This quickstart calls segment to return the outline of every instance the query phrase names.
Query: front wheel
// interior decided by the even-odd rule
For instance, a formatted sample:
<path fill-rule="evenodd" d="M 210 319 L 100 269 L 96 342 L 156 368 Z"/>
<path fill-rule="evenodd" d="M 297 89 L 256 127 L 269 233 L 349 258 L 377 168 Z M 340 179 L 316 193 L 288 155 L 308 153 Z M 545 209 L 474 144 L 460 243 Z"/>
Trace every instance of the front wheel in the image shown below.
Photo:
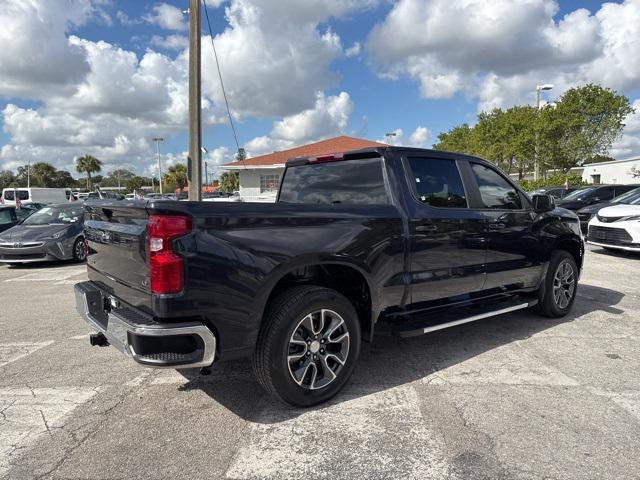
<path fill-rule="evenodd" d="M 538 309 L 544 316 L 555 318 L 565 316 L 571 309 L 576 297 L 578 276 L 578 269 L 574 257 L 568 252 L 563 250 L 559 250 L 552 253 L 544 283 L 541 287 L 539 297 Z"/>
<path fill-rule="evenodd" d="M 80 237 L 74 242 L 73 249 L 73 260 L 79 262 L 83 262 L 86 258 L 86 242 L 84 238 Z"/>
<path fill-rule="evenodd" d="M 282 401 L 296 407 L 309 407 L 325 401 L 337 394 L 344 386 L 353 372 L 360 351 L 361 333 L 357 315 L 353 306 L 344 296 L 334 290 L 313 286 L 299 286 L 285 291 L 268 306 L 253 358 L 253 369 L 256 377 L 264 389 Z"/>

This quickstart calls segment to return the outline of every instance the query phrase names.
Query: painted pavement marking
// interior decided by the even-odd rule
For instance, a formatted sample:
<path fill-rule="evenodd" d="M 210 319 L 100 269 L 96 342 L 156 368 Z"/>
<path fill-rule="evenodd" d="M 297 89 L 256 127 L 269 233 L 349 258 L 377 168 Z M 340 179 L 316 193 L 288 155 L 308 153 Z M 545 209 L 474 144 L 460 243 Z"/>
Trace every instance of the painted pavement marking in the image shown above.
<path fill-rule="evenodd" d="M 82 274 L 86 274 L 86 267 L 74 267 L 72 268 L 55 268 L 47 270 L 44 269 L 34 272 L 4 280 L 5 283 L 10 282 L 28 282 L 39 281 L 56 282 L 65 281 L 72 277 L 81 275 Z"/>
<path fill-rule="evenodd" d="M 22 342 L 14 343 L 0 344 L 0 367 L 2 367 L 21 358 L 25 357 L 44 347 L 51 345 L 55 341 L 45 341 L 47 342 L 30 343 Z"/>
<path fill-rule="evenodd" d="M 340 470 L 342 478 L 397 478 L 410 479 L 449 478 L 451 473 L 446 462 L 442 440 L 424 425 L 416 392 L 410 384 L 374 393 L 348 391 L 326 405 L 302 413 L 271 404 L 263 412 L 258 422 L 251 423 L 248 444 L 238 450 L 226 474 L 229 479 L 278 478 L 286 479 L 335 478 L 335 472 Z"/>

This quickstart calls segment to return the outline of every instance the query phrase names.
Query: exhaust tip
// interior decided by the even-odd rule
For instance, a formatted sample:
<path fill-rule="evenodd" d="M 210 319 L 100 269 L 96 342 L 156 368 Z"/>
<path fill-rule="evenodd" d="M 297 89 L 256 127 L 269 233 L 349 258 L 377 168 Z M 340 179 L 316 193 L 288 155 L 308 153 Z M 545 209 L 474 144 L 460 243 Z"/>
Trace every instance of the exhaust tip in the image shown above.
<path fill-rule="evenodd" d="M 92 333 L 94 334 L 90 334 L 89 340 L 92 347 L 93 346 L 105 347 L 110 345 L 107 339 L 103 333 Z"/>

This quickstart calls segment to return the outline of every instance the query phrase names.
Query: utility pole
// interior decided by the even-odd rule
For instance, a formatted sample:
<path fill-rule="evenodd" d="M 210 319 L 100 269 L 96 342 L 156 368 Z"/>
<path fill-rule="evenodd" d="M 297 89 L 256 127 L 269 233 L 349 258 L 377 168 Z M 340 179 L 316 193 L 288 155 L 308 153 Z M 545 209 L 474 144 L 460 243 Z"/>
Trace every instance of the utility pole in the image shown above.
<path fill-rule="evenodd" d="M 534 170 L 534 180 L 539 180 L 540 176 L 540 166 L 538 148 L 539 138 L 539 134 L 536 130 L 535 139 L 535 147 Z M 551 84 L 545 84 L 541 85 L 536 85 L 536 111 L 539 112 L 541 105 L 541 100 L 540 95 L 542 90 L 551 90 L 554 86 Z"/>
<path fill-rule="evenodd" d="M 152 139 L 155 143 L 156 141 L 157 158 L 157 162 L 159 178 L 159 188 L 160 192 L 158 193 L 163 194 L 162 179 L 161 161 L 160 152 L 160 144 L 164 139 L 161 137 L 155 137 Z"/>
<path fill-rule="evenodd" d="M 201 33 L 200 0 L 189 0 L 189 156 L 188 160 L 189 164 L 189 201 L 200 201 L 202 196 L 201 190 L 202 176 L 202 154 L 201 150 L 202 142 L 201 119 Z"/>
<path fill-rule="evenodd" d="M 27 171 L 27 188 L 30 188 L 30 164 L 31 160 L 28 160 Z"/>

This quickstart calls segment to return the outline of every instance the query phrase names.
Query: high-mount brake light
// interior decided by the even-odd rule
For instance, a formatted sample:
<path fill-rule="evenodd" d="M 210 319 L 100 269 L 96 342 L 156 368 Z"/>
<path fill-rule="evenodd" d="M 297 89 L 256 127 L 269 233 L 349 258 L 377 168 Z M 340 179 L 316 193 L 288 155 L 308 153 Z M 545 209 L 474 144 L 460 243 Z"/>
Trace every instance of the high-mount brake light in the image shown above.
<path fill-rule="evenodd" d="M 153 294 L 173 294 L 182 292 L 184 285 L 183 259 L 171 250 L 171 241 L 176 238 L 188 234 L 192 230 L 191 217 L 179 215 L 162 215 L 152 214 L 149 218 L 147 228 L 147 238 L 150 280 L 150 289 Z"/>
<path fill-rule="evenodd" d="M 319 156 L 315 157 L 311 157 L 308 159 L 308 163 L 320 163 L 331 162 L 341 160 L 343 159 L 344 155 L 343 153 L 338 153 L 336 154 Z"/>

